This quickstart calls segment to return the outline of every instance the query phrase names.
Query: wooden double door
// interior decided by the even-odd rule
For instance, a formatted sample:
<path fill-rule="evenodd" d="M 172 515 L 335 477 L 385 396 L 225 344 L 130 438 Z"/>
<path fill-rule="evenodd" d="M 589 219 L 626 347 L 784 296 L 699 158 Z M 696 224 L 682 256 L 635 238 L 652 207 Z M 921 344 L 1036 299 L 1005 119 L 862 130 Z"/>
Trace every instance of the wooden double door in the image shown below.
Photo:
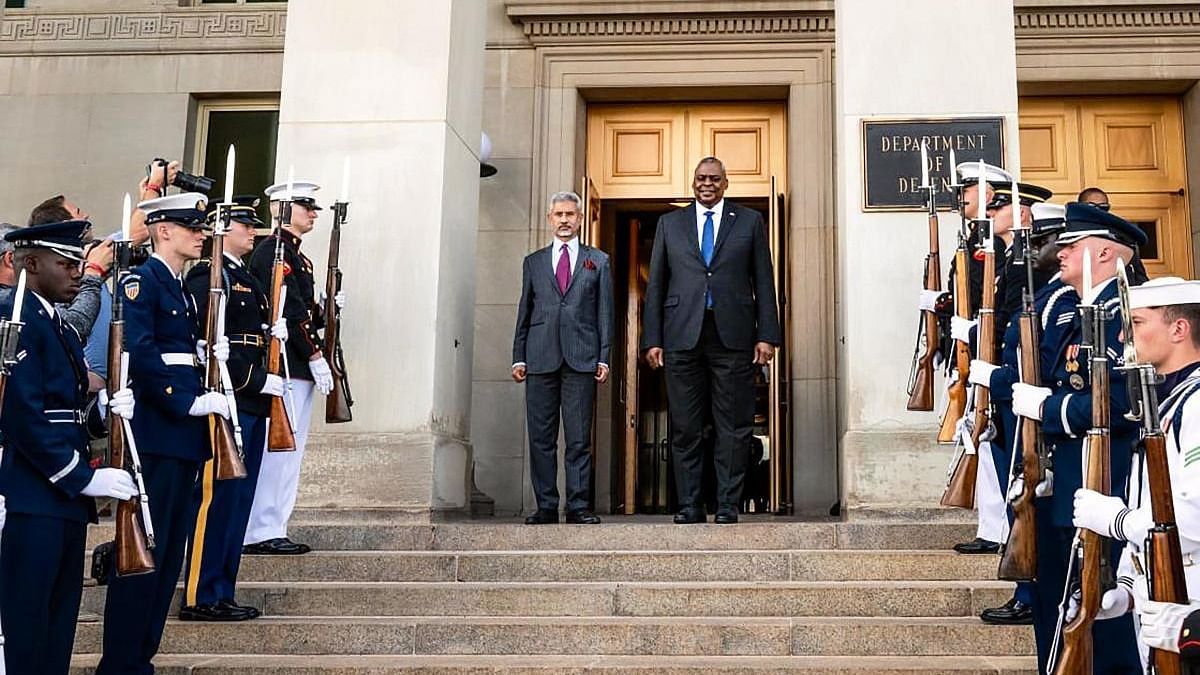
<path fill-rule="evenodd" d="M 1108 193 L 1113 212 L 1141 226 L 1151 241 L 1140 251 L 1151 277 L 1170 275 L 1193 279 L 1192 239 L 1190 225 L 1182 106 L 1178 96 L 1125 96 L 1121 97 L 1024 97 L 1019 100 L 1021 180 L 1051 188 L 1056 203 L 1072 202 L 1085 187 L 1098 187 Z"/>
<path fill-rule="evenodd" d="M 616 327 L 612 384 L 599 396 L 596 431 L 597 464 L 607 466 L 610 511 L 617 513 L 668 513 L 676 508 L 670 441 L 671 430 L 663 372 L 650 370 L 640 357 L 642 301 L 648 277 L 649 257 L 659 216 L 692 201 L 691 176 L 698 159 L 712 155 L 724 160 L 730 183 L 727 197 L 761 211 L 768 226 L 781 311 L 786 314 L 787 270 L 784 184 L 786 175 L 784 105 L 772 103 L 728 104 L 601 105 L 588 108 L 587 175 L 581 180 L 586 200 L 583 240 L 608 252 L 613 264 Z M 754 435 L 742 506 L 748 512 L 790 513 L 792 497 L 788 396 L 788 347 L 786 343 L 771 364 L 756 375 Z M 705 480 L 713 480 L 708 467 Z"/>

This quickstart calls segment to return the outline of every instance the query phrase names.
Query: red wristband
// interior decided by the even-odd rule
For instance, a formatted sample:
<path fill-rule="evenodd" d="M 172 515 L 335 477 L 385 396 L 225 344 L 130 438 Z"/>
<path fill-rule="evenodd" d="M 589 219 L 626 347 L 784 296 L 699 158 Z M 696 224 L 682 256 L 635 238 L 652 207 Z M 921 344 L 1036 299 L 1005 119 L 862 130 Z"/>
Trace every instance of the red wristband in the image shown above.
<path fill-rule="evenodd" d="M 107 273 L 105 269 L 97 263 L 91 262 L 87 262 L 84 267 L 85 271 L 94 270 L 99 276 L 103 276 Z"/>
<path fill-rule="evenodd" d="M 161 195 L 162 193 L 162 188 L 157 184 L 152 184 L 148 183 L 146 186 L 146 189 L 154 192 Z"/>

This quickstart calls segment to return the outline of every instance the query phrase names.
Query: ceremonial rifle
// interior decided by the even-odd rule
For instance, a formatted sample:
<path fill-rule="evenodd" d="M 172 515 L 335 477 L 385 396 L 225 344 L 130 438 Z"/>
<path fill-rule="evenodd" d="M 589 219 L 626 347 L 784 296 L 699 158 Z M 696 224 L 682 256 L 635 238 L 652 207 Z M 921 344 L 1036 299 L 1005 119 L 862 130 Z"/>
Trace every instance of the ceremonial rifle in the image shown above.
<path fill-rule="evenodd" d="M 954 341 L 954 367 L 951 374 L 952 378 L 947 393 L 947 407 L 943 417 L 937 439 L 938 443 L 953 443 L 957 436 L 959 420 L 965 415 L 967 401 L 969 368 L 971 357 L 969 345 L 963 341 Z M 964 215 L 963 226 L 960 230 L 954 265 L 954 293 L 955 315 L 963 319 L 970 319 L 972 314 L 970 295 L 970 276 L 969 263 L 971 256 L 969 249 L 969 232 Z M 979 172 L 979 211 L 984 209 L 983 199 L 984 163 L 980 161 Z"/>
<path fill-rule="evenodd" d="M 12 315 L 9 319 L 0 319 L 0 408 L 2 408 L 7 380 L 17 362 L 17 354 L 21 329 L 23 325 L 20 315 L 25 285 L 25 271 L 21 270 Z M 5 674 L 4 638 L 2 626 L 0 626 L 0 675 Z M 2 537 L 4 508 L 4 497 L 0 495 L 0 535 Z M 0 464 L 2 464 L 4 448 L 0 443 Z"/>
<path fill-rule="evenodd" d="M 1167 450 L 1158 407 L 1157 385 L 1161 379 L 1152 364 L 1139 362 L 1134 337 L 1129 299 L 1129 283 L 1123 260 L 1117 260 L 1118 282 L 1124 343 L 1123 363 L 1120 368 L 1126 375 L 1132 410 L 1125 415 L 1128 420 L 1141 422 L 1140 444 L 1144 460 L 1144 471 L 1148 480 L 1153 526 L 1148 532 L 1144 548 L 1146 555 L 1146 575 L 1150 600 L 1185 605 L 1189 602 L 1178 528 L 1175 517 Z M 1149 661 L 1153 672 L 1159 675 L 1182 675 L 1183 667 L 1178 653 L 1151 648 Z"/>
<path fill-rule="evenodd" d="M 232 173 L 227 169 L 226 181 L 227 189 L 226 203 L 218 205 L 218 213 L 211 239 L 211 258 L 209 276 L 208 304 L 206 315 L 206 364 L 205 391 L 219 393 L 229 398 L 229 392 L 225 389 L 221 363 L 213 353 L 214 346 L 224 335 L 224 314 L 223 309 L 225 297 L 223 273 L 223 238 L 229 226 L 232 206 Z M 237 412 L 235 404 L 229 411 L 229 418 L 213 413 L 208 416 L 215 480 L 243 479 L 249 475 L 243 460 L 243 450 L 240 428 L 236 421 Z M 233 158 L 231 145 L 229 158 Z"/>
<path fill-rule="evenodd" d="M 1008 494 L 1008 502 L 1013 512 L 1013 520 L 998 568 L 997 579 L 1013 581 L 1033 581 L 1036 577 L 1037 548 L 1034 498 L 1049 495 L 1046 453 L 1040 430 L 1040 422 L 1034 418 L 1020 417 L 1018 430 L 1021 452 L 1021 466 L 1019 475 L 1016 470 L 1015 447 Z M 1014 255 L 1014 265 L 1023 266 L 1026 277 L 1022 297 L 1022 311 L 1019 317 L 1019 370 L 1021 382 L 1034 386 L 1040 386 L 1040 343 L 1037 312 L 1035 302 L 1032 232 L 1031 228 L 1019 227 L 1014 227 L 1015 245 L 1019 247 L 1019 255 Z"/>
<path fill-rule="evenodd" d="M 283 225 L 290 222 L 291 212 L 293 180 L 289 174 L 286 199 L 279 202 L 278 213 L 274 235 L 276 239 L 273 259 L 270 314 L 272 323 L 283 317 L 285 267 L 283 257 Z M 295 451 L 295 440 L 293 428 L 282 396 L 270 396 L 269 421 L 267 451 Z M 283 341 L 272 336 L 269 344 L 267 362 L 267 372 L 284 378 L 283 362 L 285 358 Z M 285 378 L 286 386 L 290 387 L 290 380 Z"/>
<path fill-rule="evenodd" d="M 910 376 L 907 409 L 911 411 L 930 411 L 934 409 L 934 363 L 939 344 L 939 323 L 936 311 L 923 309 L 920 316 L 916 348 Z M 929 251 L 924 262 L 924 290 L 937 292 L 941 291 L 938 221 L 936 198 L 937 193 L 928 173 L 927 147 L 923 141 L 921 156 L 923 181 L 920 188 L 926 192 L 927 217 L 929 236 Z M 956 174 L 952 166 L 951 172 Z"/>
<path fill-rule="evenodd" d="M 332 207 L 334 220 L 330 236 L 326 285 L 325 322 L 325 351 L 327 355 L 333 382 L 331 390 L 326 399 L 326 423 L 350 422 L 352 418 L 351 407 L 354 401 L 349 389 L 340 337 L 340 309 L 334 299 L 341 288 L 342 275 L 339 264 L 341 225 L 345 223 L 349 202 L 338 200 Z"/>
<path fill-rule="evenodd" d="M 107 417 L 108 433 L 108 462 L 111 467 L 132 471 L 140 494 L 127 500 L 117 500 L 113 552 L 117 577 L 123 577 L 150 573 L 156 569 L 150 549 L 154 546 L 153 530 L 140 462 L 133 444 L 132 432 L 126 420 L 110 413 Z M 106 391 L 109 398 L 127 385 L 127 356 L 124 350 L 124 294 L 119 291 L 121 279 L 128 268 L 131 242 L 129 228 L 131 209 L 130 197 L 126 194 L 123 211 L 122 237 L 114 240 L 114 257 L 112 269 L 114 284 L 108 339 Z"/>
<path fill-rule="evenodd" d="M 1052 672 L 1056 675 L 1092 675 L 1094 652 L 1092 627 L 1099 613 L 1104 592 L 1115 587 L 1115 576 L 1109 559 L 1110 543 L 1108 539 L 1088 529 L 1078 528 L 1072 546 L 1063 607 L 1059 611 L 1064 617 L 1072 595 L 1079 600 L 1074 618 L 1062 625 L 1059 632 L 1061 651 Z M 1107 496 L 1111 489 L 1110 386 L 1105 334 L 1109 313 L 1103 305 L 1096 303 L 1096 293 L 1091 284 L 1091 251 L 1084 249 L 1084 266 L 1083 300 L 1078 308 L 1083 330 L 1081 349 L 1090 355 L 1092 425 L 1087 434 L 1082 466 L 1084 487 Z"/>

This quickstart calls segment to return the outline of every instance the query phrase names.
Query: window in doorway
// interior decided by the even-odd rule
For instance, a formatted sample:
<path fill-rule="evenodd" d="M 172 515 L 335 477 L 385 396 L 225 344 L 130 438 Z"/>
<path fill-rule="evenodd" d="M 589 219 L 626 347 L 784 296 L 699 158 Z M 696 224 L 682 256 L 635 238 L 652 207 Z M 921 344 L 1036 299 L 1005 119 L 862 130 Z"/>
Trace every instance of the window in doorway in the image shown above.
<path fill-rule="evenodd" d="M 5 0 L 4 5 L 5 8 L 24 8 L 26 4 L 25 0 Z"/>
<path fill-rule="evenodd" d="M 262 196 L 265 187 L 274 183 L 278 124 L 278 100 L 217 101 L 203 102 L 199 106 L 197 122 L 198 135 L 192 167 L 215 181 L 213 200 L 222 198 L 225 188 L 225 172 L 227 149 L 232 144 L 236 147 L 235 195 L 250 194 Z M 259 208 L 259 216 L 265 223 L 270 221 L 268 204 L 264 198 Z"/>

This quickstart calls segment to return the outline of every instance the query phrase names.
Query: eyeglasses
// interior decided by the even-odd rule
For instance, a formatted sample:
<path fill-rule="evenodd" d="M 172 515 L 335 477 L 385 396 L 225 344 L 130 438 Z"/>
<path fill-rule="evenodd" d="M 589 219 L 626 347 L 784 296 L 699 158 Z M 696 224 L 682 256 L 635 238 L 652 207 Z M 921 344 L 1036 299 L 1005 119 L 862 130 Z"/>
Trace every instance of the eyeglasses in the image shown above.
<path fill-rule="evenodd" d="M 1098 203 L 1092 204 L 1097 208 L 1104 211 L 1110 211 L 1111 205 L 1106 202 L 1104 203 Z"/>

